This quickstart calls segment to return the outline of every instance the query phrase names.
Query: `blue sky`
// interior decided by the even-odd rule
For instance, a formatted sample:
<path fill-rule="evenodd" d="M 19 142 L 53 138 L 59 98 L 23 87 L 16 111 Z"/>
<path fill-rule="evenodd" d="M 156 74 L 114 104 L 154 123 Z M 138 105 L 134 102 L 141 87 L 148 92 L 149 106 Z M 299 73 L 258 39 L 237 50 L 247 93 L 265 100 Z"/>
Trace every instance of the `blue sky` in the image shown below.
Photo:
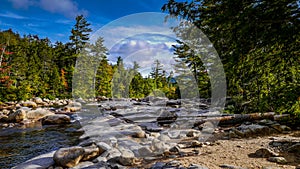
<path fill-rule="evenodd" d="M 154 60 L 158 60 L 164 65 L 167 72 L 173 71 L 172 64 L 174 64 L 173 51 L 172 47 L 175 43 L 174 33 L 170 29 L 173 24 L 171 20 L 171 25 L 167 25 L 163 22 L 166 14 L 162 14 L 161 7 L 169 0 L 1 0 L 0 21 L 0 30 L 6 30 L 10 28 L 21 35 L 27 34 L 32 34 L 37 35 L 41 38 L 48 37 L 53 44 L 57 41 L 65 42 L 69 41 L 70 32 L 75 23 L 75 17 L 80 14 L 85 15 L 93 30 L 91 34 L 91 41 L 100 37 L 104 37 L 105 46 L 108 47 L 110 55 L 107 58 L 114 64 L 118 56 L 122 56 L 126 66 L 131 67 L 134 60 L 141 66 L 140 70 L 146 74 L 151 70 Z M 148 12 L 156 12 L 154 13 L 146 13 Z"/>
<path fill-rule="evenodd" d="M 91 28 L 95 31 L 111 21 L 112 21 L 126 15 L 143 12 L 161 12 L 162 5 L 168 1 L 166 0 L 1 0 L 0 21 L 0 30 L 5 30 L 10 28 L 14 31 L 22 35 L 27 34 L 36 34 L 43 38 L 48 37 L 53 42 L 58 41 L 67 42 L 71 30 L 75 22 L 75 17 L 79 14 L 84 14 L 86 17 L 88 22 L 92 24 Z"/>

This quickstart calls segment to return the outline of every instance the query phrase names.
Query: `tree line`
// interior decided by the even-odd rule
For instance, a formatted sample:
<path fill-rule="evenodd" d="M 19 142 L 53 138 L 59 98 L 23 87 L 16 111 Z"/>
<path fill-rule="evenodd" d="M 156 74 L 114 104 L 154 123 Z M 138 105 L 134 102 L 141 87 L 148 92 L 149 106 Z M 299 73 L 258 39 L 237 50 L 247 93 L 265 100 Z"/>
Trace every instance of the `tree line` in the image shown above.
<path fill-rule="evenodd" d="M 218 53 L 225 70 L 227 87 L 227 95 L 230 99 L 226 111 L 238 113 L 274 111 L 280 113 L 300 114 L 300 19 L 299 0 L 278 0 L 274 1 L 264 0 L 202 0 L 184 1 L 168 0 L 161 10 L 173 17 L 184 18 L 202 31 L 211 41 Z M 173 72 L 165 72 L 158 60 L 153 63 L 153 69 L 148 77 L 144 77 L 137 71 L 139 66 L 136 62 L 132 68 L 125 68 L 123 61 L 119 56 L 117 64 L 113 65 L 107 60 L 107 50 L 103 45 L 103 39 L 99 38 L 95 44 L 88 44 L 88 37 L 91 30 L 88 23 L 83 16 L 76 17 L 76 23 L 71 31 L 70 42 L 65 43 L 57 42 L 53 44 L 47 39 L 41 39 L 35 35 L 29 35 L 22 37 L 10 30 L 0 32 L 0 41 L 2 52 L 1 59 L 0 76 L 1 86 L 0 97 L 2 101 L 11 100 L 23 100 L 36 96 L 52 98 L 59 97 L 71 97 L 72 79 L 76 62 L 79 53 L 85 53 L 101 58 L 100 63 L 95 69 L 97 73 L 94 82 L 95 96 L 120 97 L 132 97 L 141 98 L 162 90 L 162 95 L 175 99 L 180 97 L 185 88 L 191 88 L 191 84 L 187 83 L 179 88 L 177 83 L 181 78 L 183 83 L 188 78 L 184 72 L 179 76 L 173 77 Z M 178 45 L 174 46 L 175 59 L 180 60 L 176 66 L 177 71 L 182 72 L 182 68 L 187 67 L 191 69 L 201 97 L 209 98 L 211 94 L 211 85 L 206 66 L 202 61 L 201 55 L 197 55 L 187 44 L 179 40 Z M 182 24 L 173 29 L 178 36 L 194 33 L 186 25 Z M 84 51 L 85 45 L 90 45 L 90 51 Z"/>
<path fill-rule="evenodd" d="M 204 32 L 216 49 L 222 61 L 226 75 L 227 87 L 227 95 L 232 99 L 232 103 L 227 107 L 229 112 L 259 112 L 274 111 L 280 113 L 300 114 L 300 31 L 300 12 L 298 0 L 276 0 L 272 1 L 266 0 L 201 0 L 185 1 L 169 0 L 162 8 L 163 11 L 168 12 L 170 16 L 185 19 Z M 185 59 L 190 68 L 195 70 L 195 76 L 201 79 L 201 74 L 203 67 L 203 63 L 193 55 L 185 44 L 181 44 L 177 49 L 179 55 Z M 173 30 L 179 34 L 186 33 L 193 33 L 184 25 L 180 25 Z"/>
<path fill-rule="evenodd" d="M 60 98 L 72 98 L 75 92 L 86 93 L 85 83 L 81 84 L 80 91 L 76 90 L 72 92 L 75 69 L 77 60 L 88 55 L 89 59 L 93 58 L 97 58 L 96 75 L 90 74 L 94 83 L 93 96 L 120 97 L 142 98 L 150 94 L 155 90 L 162 90 L 168 98 L 178 98 L 178 92 L 176 95 L 176 83 L 170 83 L 171 76 L 167 76 L 161 64 L 158 60 L 153 63 L 153 70 L 148 77 L 143 77 L 138 71 L 139 65 L 135 62 L 133 68 L 125 68 L 122 58 L 120 56 L 115 66 L 107 60 L 108 52 L 103 43 L 104 40 L 100 37 L 94 44 L 89 44 L 89 35 L 92 30 L 89 24 L 84 16 L 81 15 L 76 17 L 76 22 L 72 29 L 69 37 L 70 41 L 65 43 L 59 42 L 52 43 L 48 38 L 41 38 L 37 35 L 25 35 L 22 37 L 10 29 L 8 30 L 0 31 L 1 56 L 0 61 L 0 101 L 9 101 L 26 100 L 35 97 L 47 98 L 51 99 Z M 87 63 L 86 67 L 90 67 L 92 63 Z"/>

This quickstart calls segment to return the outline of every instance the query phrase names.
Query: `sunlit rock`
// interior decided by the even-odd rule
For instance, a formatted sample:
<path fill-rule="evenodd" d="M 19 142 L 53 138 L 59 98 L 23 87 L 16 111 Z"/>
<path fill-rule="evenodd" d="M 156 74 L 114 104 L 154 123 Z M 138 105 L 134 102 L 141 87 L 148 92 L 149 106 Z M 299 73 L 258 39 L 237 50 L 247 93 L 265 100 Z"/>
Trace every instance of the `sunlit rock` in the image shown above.
<path fill-rule="evenodd" d="M 64 167 L 73 167 L 77 165 L 84 156 L 85 151 L 84 148 L 77 146 L 73 147 L 65 148 L 62 148 L 56 151 L 53 157 L 53 159 L 57 165 Z"/>
<path fill-rule="evenodd" d="M 43 118 L 42 119 L 41 121 L 43 125 L 61 124 L 67 124 L 71 123 L 71 118 L 69 116 L 62 114 L 53 114 L 55 115 L 50 115 Z"/>

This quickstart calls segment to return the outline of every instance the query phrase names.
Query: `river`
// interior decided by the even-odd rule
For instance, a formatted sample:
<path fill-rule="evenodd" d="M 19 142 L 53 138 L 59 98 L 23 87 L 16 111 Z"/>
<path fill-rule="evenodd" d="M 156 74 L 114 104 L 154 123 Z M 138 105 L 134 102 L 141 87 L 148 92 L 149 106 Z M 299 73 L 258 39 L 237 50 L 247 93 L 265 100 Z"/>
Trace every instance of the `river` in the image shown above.
<path fill-rule="evenodd" d="M 181 118 L 182 122 L 177 121 L 186 125 L 187 120 L 191 122 L 194 121 L 188 118 L 194 117 L 205 112 L 204 110 L 191 108 L 187 109 L 167 108 L 163 105 L 150 106 L 148 105 L 134 105 L 130 102 L 126 101 L 108 102 L 102 103 L 102 104 L 107 107 L 113 106 L 118 108 L 114 111 L 101 111 L 101 105 L 99 109 L 99 104 L 89 104 L 83 105 L 82 110 L 71 116 L 73 120 L 71 124 L 62 126 L 54 125 L 43 126 L 39 123 L 32 124 L 29 126 L 15 127 L 0 129 L 0 168 L 5 169 L 10 168 L 26 161 L 32 158 L 60 148 L 73 146 L 79 144 L 81 136 L 85 136 L 94 135 L 93 131 L 97 132 L 96 134 L 102 135 L 106 138 L 110 137 L 114 133 L 120 137 L 120 133 L 115 133 L 114 126 L 120 123 L 118 120 L 111 120 L 110 123 L 104 124 L 101 122 L 101 118 L 112 112 L 116 115 L 126 117 L 126 119 L 150 130 L 161 130 L 161 127 L 157 125 L 156 119 L 167 110 L 169 112 L 175 112 L 179 115 L 184 112 L 188 112 L 187 119 Z M 189 128 L 192 126 L 184 126 Z"/>

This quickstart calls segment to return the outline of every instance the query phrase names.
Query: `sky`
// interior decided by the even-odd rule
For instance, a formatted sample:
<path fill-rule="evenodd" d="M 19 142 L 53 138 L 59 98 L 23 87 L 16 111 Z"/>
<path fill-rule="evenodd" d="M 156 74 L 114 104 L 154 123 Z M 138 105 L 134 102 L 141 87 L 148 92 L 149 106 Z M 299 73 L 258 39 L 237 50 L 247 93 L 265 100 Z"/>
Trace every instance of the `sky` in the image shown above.
<path fill-rule="evenodd" d="M 90 36 L 91 41 L 95 41 L 99 37 L 104 37 L 104 44 L 109 50 L 109 54 L 108 58 L 110 62 L 115 63 L 118 56 L 121 56 L 128 67 L 132 66 L 135 60 L 140 66 L 140 71 L 147 73 L 152 69 L 154 60 L 158 60 L 163 64 L 165 69 L 169 72 L 173 71 L 172 66 L 174 63 L 173 50 L 172 45 L 176 44 L 176 38 L 170 28 L 177 21 L 164 22 L 166 14 L 162 13 L 161 8 L 168 0 L 1 0 L 0 21 L 0 30 L 4 30 L 11 29 L 21 35 L 26 35 L 30 34 L 37 35 L 41 38 L 49 38 L 53 44 L 57 41 L 65 43 L 69 41 L 70 32 L 75 23 L 75 19 L 77 15 L 83 14 L 91 25 L 93 31 Z"/>
<path fill-rule="evenodd" d="M 104 25 L 114 20 L 127 15 L 143 12 L 161 12 L 161 8 L 168 0 L 1 0 L 0 21 L 0 30 L 5 30 L 10 28 L 14 31 L 22 35 L 27 34 L 36 34 L 43 38 L 48 37 L 53 42 L 58 41 L 67 42 L 69 39 L 70 32 L 75 22 L 75 17 L 80 14 L 84 15 L 89 23 L 91 23 L 91 28 L 95 31 Z"/>

